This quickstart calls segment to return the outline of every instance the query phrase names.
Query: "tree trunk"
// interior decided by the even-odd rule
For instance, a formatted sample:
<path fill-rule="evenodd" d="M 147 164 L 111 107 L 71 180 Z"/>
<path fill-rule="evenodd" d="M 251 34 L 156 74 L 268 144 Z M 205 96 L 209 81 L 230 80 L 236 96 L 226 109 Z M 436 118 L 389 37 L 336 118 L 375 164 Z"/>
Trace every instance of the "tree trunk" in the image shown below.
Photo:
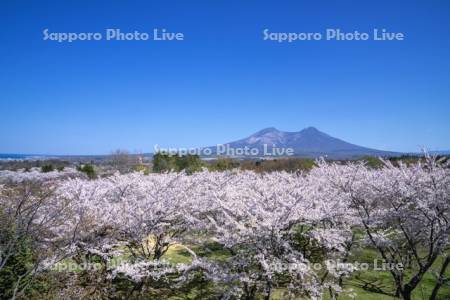
<path fill-rule="evenodd" d="M 266 292 L 264 299 L 266 300 L 270 300 L 271 291 L 272 289 L 272 285 L 271 281 L 267 281 L 266 286 L 265 294 Z"/>
<path fill-rule="evenodd" d="M 411 300 L 411 297 L 412 289 L 408 288 L 410 287 L 405 287 L 401 293 L 402 294 L 402 298 L 405 300 Z"/>
<path fill-rule="evenodd" d="M 445 272 L 450 262 L 450 255 L 447 255 L 444 262 L 443 262 L 439 275 L 439 277 L 430 297 L 430 300 L 434 300 L 437 298 L 438 292 L 445 280 Z"/>

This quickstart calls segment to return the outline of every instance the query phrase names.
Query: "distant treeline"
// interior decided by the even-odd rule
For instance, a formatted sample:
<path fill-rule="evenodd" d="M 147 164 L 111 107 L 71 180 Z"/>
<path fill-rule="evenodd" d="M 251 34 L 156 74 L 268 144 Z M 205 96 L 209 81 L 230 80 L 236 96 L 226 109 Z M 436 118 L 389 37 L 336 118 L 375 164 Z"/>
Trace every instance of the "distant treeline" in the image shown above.
<path fill-rule="evenodd" d="M 62 169 L 71 165 L 71 162 L 65 160 L 55 159 L 49 159 L 45 160 L 16 160 L 0 161 L 0 170 L 16 170 L 23 169 L 27 170 L 33 168 L 43 168 L 45 172 L 55 169 Z M 51 165 L 51 170 L 49 169 Z"/>
<path fill-rule="evenodd" d="M 267 159 L 256 159 L 240 160 L 226 157 L 222 157 L 212 160 L 204 161 L 197 155 L 173 155 L 162 153 L 154 154 L 153 161 L 153 172 L 181 171 L 184 170 L 188 173 L 199 171 L 204 167 L 211 171 L 222 171 L 235 169 L 250 170 L 257 172 L 272 172 L 277 171 L 298 172 L 311 170 L 315 165 L 316 160 L 309 158 L 282 158 L 266 160 Z M 369 156 L 351 161 L 363 161 L 371 168 L 380 168 L 385 163 L 382 161 L 391 162 L 395 167 L 401 163 L 409 165 L 424 159 L 423 156 L 419 156 L 403 155 L 405 156 L 383 158 L 383 160 L 377 157 Z M 445 162 L 450 158 L 450 156 L 441 156 L 437 157 L 438 161 Z M 340 160 L 335 162 L 345 163 L 350 160 Z"/>
<path fill-rule="evenodd" d="M 109 160 L 104 160 L 101 162 L 91 161 L 90 163 L 69 161 L 54 159 L 33 161 L 29 160 L 0 162 L 0 170 L 17 170 L 21 169 L 27 171 L 33 168 L 38 168 L 43 172 L 47 172 L 55 170 L 61 171 L 66 167 L 75 167 L 80 171 L 85 172 L 90 178 L 94 178 L 98 175 L 102 176 L 116 172 L 125 173 L 136 171 L 141 171 L 147 174 L 151 173 L 176 172 L 184 171 L 189 174 L 200 171 L 205 168 L 211 171 L 222 171 L 235 169 L 250 170 L 257 172 L 272 172 L 276 171 L 299 172 L 310 171 L 315 165 L 316 160 L 309 158 L 297 158 L 293 157 L 287 158 L 265 159 L 237 159 L 226 157 L 219 157 L 215 159 L 208 160 L 204 160 L 197 155 L 183 155 L 169 154 L 161 152 L 154 155 L 152 161 L 148 160 L 143 160 L 138 156 L 129 154 L 123 151 L 116 151 L 110 155 Z M 405 155 L 403 156 L 383 158 L 383 160 L 391 162 L 395 166 L 403 163 L 409 165 L 425 158 L 421 156 Z M 350 161 L 363 161 L 371 168 L 379 168 L 383 166 L 384 162 L 380 158 L 372 156 L 368 156 L 355 160 L 333 160 L 336 162 L 344 164 Z M 450 155 L 445 156 L 438 156 L 437 160 L 441 162 L 448 162 Z"/>

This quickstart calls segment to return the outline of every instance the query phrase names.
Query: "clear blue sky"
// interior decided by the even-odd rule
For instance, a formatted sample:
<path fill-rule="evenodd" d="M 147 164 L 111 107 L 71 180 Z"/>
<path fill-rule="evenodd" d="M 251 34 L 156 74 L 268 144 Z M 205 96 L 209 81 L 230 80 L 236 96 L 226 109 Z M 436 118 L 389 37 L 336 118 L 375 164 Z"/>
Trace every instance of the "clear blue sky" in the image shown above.
<path fill-rule="evenodd" d="M 314 126 L 327 133 L 353 143 L 382 150 L 413 151 L 424 145 L 432 149 L 450 149 L 450 1 L 289 1 L 47 1 L 23 1 L 5 0 L 0 2 L 0 153 L 73 154 L 103 154 L 118 148 L 151 152 L 155 143 L 167 147 L 191 147 L 213 145 L 239 139 L 263 128 L 273 126 L 286 131 L 297 131 L 308 126 Z M 327 28 L 364 31 L 380 28 L 405 33 L 406 41 L 386 42 L 365 41 L 361 42 L 313 41 L 280 44 L 262 40 L 264 28 L 279 32 L 322 32 Z M 44 41 L 42 32 L 46 27 L 52 32 L 102 32 L 107 28 L 119 28 L 123 31 L 151 32 L 155 27 L 185 33 L 185 40 L 181 42 L 130 41 L 100 41 L 61 43 Z"/>

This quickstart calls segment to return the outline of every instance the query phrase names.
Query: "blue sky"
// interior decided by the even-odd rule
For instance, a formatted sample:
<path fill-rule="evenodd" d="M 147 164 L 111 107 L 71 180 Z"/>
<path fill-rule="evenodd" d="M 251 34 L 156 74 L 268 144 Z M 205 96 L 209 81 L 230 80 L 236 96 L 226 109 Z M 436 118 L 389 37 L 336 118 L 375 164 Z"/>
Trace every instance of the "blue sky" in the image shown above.
<path fill-rule="evenodd" d="M 0 2 L 0 153 L 75 154 L 106 154 L 118 148 L 151 153 L 155 144 L 167 147 L 195 147 L 227 142 L 247 136 L 263 128 L 273 126 L 284 131 L 297 131 L 308 126 L 314 126 L 327 133 L 353 143 L 382 150 L 415 151 L 424 146 L 434 149 L 450 149 L 450 1 L 256 1 L 17 1 L 8 0 Z M 322 32 L 328 28 L 340 28 L 344 31 L 371 32 L 375 27 L 405 33 L 405 41 L 386 42 L 366 41 L 306 41 L 287 44 L 264 41 L 262 31 L 266 28 L 273 32 Z M 44 41 L 42 32 L 46 27 L 51 32 L 103 32 L 107 28 L 119 28 L 123 31 L 151 32 L 155 28 L 184 33 L 186 40 L 179 42 L 134 41 L 98 41 L 63 43 Z"/>

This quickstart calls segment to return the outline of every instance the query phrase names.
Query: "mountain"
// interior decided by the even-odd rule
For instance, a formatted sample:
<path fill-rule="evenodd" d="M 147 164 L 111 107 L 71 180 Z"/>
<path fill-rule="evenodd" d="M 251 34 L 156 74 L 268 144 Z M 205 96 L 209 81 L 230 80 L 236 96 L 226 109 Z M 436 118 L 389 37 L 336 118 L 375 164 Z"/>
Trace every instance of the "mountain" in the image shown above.
<path fill-rule="evenodd" d="M 309 127 L 297 132 L 287 132 L 281 131 L 273 127 L 270 127 L 257 132 L 246 138 L 236 141 L 224 144 L 223 146 L 202 148 L 209 149 L 213 155 L 236 156 L 289 156 L 280 149 L 292 149 L 293 156 L 302 157 L 310 157 L 315 158 L 320 157 L 324 157 L 336 159 L 343 159 L 356 158 L 364 156 L 398 156 L 402 153 L 383 151 L 364 147 L 352 144 L 324 133 L 313 127 Z M 240 154 L 236 149 L 244 149 L 247 148 L 252 149 L 253 153 L 246 152 L 243 155 L 241 150 Z"/>

